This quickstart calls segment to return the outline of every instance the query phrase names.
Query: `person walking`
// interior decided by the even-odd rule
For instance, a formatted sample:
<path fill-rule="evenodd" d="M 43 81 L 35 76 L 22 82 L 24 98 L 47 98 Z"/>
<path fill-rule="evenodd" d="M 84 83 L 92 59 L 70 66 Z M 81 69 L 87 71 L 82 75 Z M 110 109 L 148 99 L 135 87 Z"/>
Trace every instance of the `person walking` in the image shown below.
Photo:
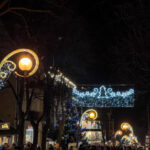
<path fill-rule="evenodd" d="M 3 150 L 9 150 L 9 146 L 8 143 L 4 143 L 4 145 L 2 149 Z"/>

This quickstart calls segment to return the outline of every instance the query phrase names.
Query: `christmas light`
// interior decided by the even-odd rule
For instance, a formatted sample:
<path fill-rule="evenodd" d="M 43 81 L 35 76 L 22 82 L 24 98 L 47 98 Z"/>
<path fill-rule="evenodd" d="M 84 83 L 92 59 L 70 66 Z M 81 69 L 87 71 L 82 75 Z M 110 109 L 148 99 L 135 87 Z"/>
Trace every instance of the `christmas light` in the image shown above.
<path fill-rule="evenodd" d="M 73 97 L 73 104 L 82 107 L 133 107 L 134 105 L 134 89 L 129 89 L 129 90 L 124 92 L 120 91 L 118 91 L 114 92 L 112 88 L 107 88 L 103 85 L 99 88 L 95 88 L 91 91 L 78 91 L 77 89 L 73 89 L 72 93 Z"/>
<path fill-rule="evenodd" d="M 51 67 L 50 66 L 50 71 L 49 69 L 48 73 L 52 79 L 53 77 L 55 82 L 56 83 L 60 83 L 64 84 L 69 88 L 75 89 L 76 87 L 76 85 L 70 80 L 65 76 L 63 74 L 60 70 L 57 70 L 56 73 L 54 73 L 55 71 L 54 72 L 55 68 Z"/>
<path fill-rule="evenodd" d="M 125 122 L 121 124 L 121 129 L 124 130 L 129 130 L 133 135 L 133 127 L 128 123 Z"/>

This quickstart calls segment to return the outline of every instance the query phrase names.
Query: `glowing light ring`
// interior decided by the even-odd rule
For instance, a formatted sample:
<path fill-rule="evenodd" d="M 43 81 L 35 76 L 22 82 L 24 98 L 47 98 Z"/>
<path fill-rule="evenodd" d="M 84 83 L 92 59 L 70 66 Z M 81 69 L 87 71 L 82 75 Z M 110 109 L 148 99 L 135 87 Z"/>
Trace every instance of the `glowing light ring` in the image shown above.
<path fill-rule="evenodd" d="M 76 105 L 82 107 L 133 107 L 134 105 L 134 89 L 129 89 L 129 90 L 124 92 L 118 91 L 114 92 L 112 88 L 107 88 L 103 85 L 99 88 L 95 88 L 91 91 L 87 91 L 81 92 L 76 89 L 73 89 L 72 93 L 73 97 L 72 96 L 73 101 L 73 105 Z"/>
<path fill-rule="evenodd" d="M 89 114 L 90 112 L 94 112 L 95 113 L 95 117 L 91 120 L 93 120 L 97 119 L 98 115 L 97 111 L 93 109 L 89 109 L 87 110 L 82 114 L 80 122 L 80 126 L 82 126 L 82 121 L 87 119 L 88 117 L 89 119 Z"/>
<path fill-rule="evenodd" d="M 128 123 L 125 122 L 121 124 L 121 129 L 124 130 L 128 130 L 133 134 L 134 134 L 133 131 L 133 130 L 132 126 Z M 125 127 L 126 125 L 126 129 Z"/>
<path fill-rule="evenodd" d="M 10 71 L 14 71 L 16 68 L 16 64 L 14 62 L 7 60 L 9 59 L 16 54 L 25 52 L 28 53 L 34 58 L 35 62 L 34 68 L 28 73 L 29 74 L 25 76 L 20 74 L 17 72 L 15 72 L 15 74 L 21 77 L 27 77 L 31 76 L 37 71 L 39 64 L 39 59 L 36 53 L 33 51 L 29 49 L 18 49 L 12 52 L 7 55 L 6 56 L 1 62 L 0 65 L 0 69 L 2 72 L 1 74 L 0 72 L 0 77 L 4 79 L 5 78 L 7 77 L 7 74 L 3 73 L 2 68 L 4 64 L 8 63 L 8 62 L 13 64 L 15 67 L 13 69 L 8 67 L 8 68 Z"/>
<path fill-rule="evenodd" d="M 121 136 L 122 135 L 122 131 L 121 130 L 117 130 L 119 131 L 116 131 L 115 135 L 114 135 L 116 139 L 117 136 Z"/>

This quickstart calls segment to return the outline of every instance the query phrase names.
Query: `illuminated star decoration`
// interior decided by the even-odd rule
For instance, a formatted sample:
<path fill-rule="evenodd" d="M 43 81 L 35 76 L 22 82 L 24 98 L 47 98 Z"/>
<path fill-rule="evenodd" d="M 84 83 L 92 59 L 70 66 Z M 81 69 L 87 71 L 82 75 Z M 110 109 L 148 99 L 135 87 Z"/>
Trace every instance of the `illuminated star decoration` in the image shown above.
<path fill-rule="evenodd" d="M 107 88 L 103 85 L 99 87 L 101 88 L 95 88 L 91 91 L 78 91 L 77 89 L 73 89 L 72 93 L 73 105 L 81 107 L 134 107 L 134 89 L 130 89 L 127 91 L 116 91 L 116 92 L 111 88 Z"/>

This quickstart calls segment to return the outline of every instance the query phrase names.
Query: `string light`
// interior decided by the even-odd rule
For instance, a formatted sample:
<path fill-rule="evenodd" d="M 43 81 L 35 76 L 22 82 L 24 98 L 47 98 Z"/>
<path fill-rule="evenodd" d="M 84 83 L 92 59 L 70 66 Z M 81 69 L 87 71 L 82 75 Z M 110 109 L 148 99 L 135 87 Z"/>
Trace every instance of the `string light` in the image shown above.
<path fill-rule="evenodd" d="M 63 74 L 59 69 L 55 72 L 57 73 L 54 73 L 55 70 L 53 69 L 56 69 L 51 66 L 49 71 L 48 72 L 48 73 L 52 79 L 53 77 L 56 83 L 60 83 L 64 84 L 69 88 L 75 89 L 76 87 L 76 85 L 70 80 L 65 76 Z"/>
<path fill-rule="evenodd" d="M 103 85 L 99 87 L 101 88 L 95 88 L 91 91 L 78 91 L 77 89 L 73 89 L 72 93 L 73 97 L 73 104 L 76 105 L 83 107 L 133 107 L 134 105 L 134 89 L 129 89 L 129 90 L 124 92 L 120 91 L 118 91 L 114 92 L 112 88 L 107 88 Z"/>

